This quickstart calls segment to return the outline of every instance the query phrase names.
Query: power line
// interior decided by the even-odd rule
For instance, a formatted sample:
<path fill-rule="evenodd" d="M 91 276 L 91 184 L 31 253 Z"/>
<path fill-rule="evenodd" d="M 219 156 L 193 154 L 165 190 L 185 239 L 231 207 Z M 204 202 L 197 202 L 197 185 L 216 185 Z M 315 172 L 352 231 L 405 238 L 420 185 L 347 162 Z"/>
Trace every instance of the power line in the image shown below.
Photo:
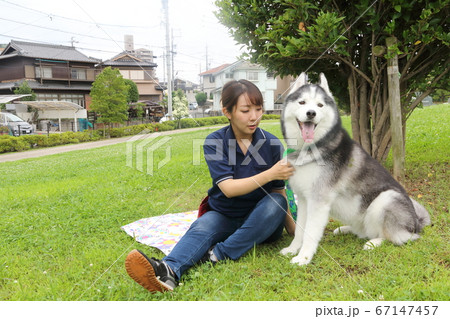
<path fill-rule="evenodd" d="M 42 26 L 24 22 L 4 18 L 0 17 L 0 20 L 2 20 L 15 23 L 33 27 L 52 31 L 57 32 L 73 35 L 76 35 L 84 37 L 111 42 L 112 38 L 106 38 L 94 36 L 86 34 L 68 31 L 62 30 L 63 29 L 58 29 Z M 113 42 L 117 42 L 124 43 L 124 41 L 119 41 L 113 40 Z M 140 43 L 136 44 L 140 46 L 146 46 L 143 44 L 138 44 Z M 154 47 L 163 48 L 162 46 L 152 46 Z"/>
<path fill-rule="evenodd" d="M 92 25 L 109 27 L 130 28 L 137 28 L 150 29 L 159 27 L 159 25 L 149 26 L 148 27 L 144 26 L 137 26 L 123 25 L 111 24 L 97 23 L 66 17 L 50 13 L 48 13 L 38 10 L 20 5 L 6 0 L 0 0 L 1 1 L 17 7 L 44 15 L 50 18 L 56 17 L 62 19 L 79 23 L 89 24 Z"/>
<path fill-rule="evenodd" d="M 106 53 L 103 58 L 107 58 L 106 54 L 115 54 L 119 53 L 110 47 L 112 43 L 116 44 L 120 51 L 124 51 L 124 41 L 120 40 L 114 40 L 107 32 L 118 32 L 112 29 L 104 30 L 108 27 L 129 28 L 139 28 L 138 32 L 152 28 L 165 25 L 163 22 L 150 27 L 136 26 L 130 26 L 114 24 L 97 23 L 84 9 L 84 13 L 93 21 L 87 21 L 80 19 L 74 19 L 31 8 L 5 0 L 0 0 L 0 2 L 5 3 L 4 7 L 22 11 L 23 15 L 19 13 L 5 15 L 8 10 L 2 11 L 3 15 L 0 19 L 6 22 L 13 23 L 35 29 L 42 34 L 43 32 L 38 30 L 49 30 L 49 37 L 53 31 L 77 37 L 75 40 L 80 41 L 80 38 L 87 38 L 83 45 L 79 43 L 76 45 L 78 49 L 102 53 Z M 180 65 L 185 63 L 193 67 L 181 67 L 178 71 L 191 70 L 195 65 L 195 70 L 199 63 L 204 61 L 204 54 L 190 53 L 182 53 L 191 51 L 190 49 L 191 45 L 187 44 L 186 51 L 181 48 L 185 46 L 185 43 L 178 46 L 177 55 L 173 57 L 172 66 L 173 69 L 173 62 Z M 204 29 L 219 31 L 218 26 L 213 24 L 213 19 L 206 16 L 202 16 L 202 24 Z M 0 34 L 0 36 L 6 36 L 15 39 L 33 42 L 40 42 L 34 39 L 27 39 L 12 35 L 10 34 L 23 35 L 15 31 L 14 33 L 4 30 L 4 34 Z M 166 47 L 162 45 L 136 44 L 134 45 L 143 47 L 158 52 Z M 236 56 L 227 55 L 226 52 L 216 52 L 213 54 L 221 60 L 228 59 L 236 59 Z M 20 16 L 30 14 L 24 11 L 34 13 L 36 17 L 40 16 L 40 19 L 31 19 L 22 23 Z M 76 22 L 78 25 L 75 33 L 70 31 L 70 22 Z M 65 29 L 60 29 L 58 24 L 64 23 L 61 19 L 67 20 L 69 26 Z M 94 26 L 105 33 L 109 38 L 103 36 L 95 32 Z M 105 41 L 106 50 L 96 49 L 103 46 L 103 41 Z M 50 18 L 51 22 L 41 21 L 45 18 Z M 54 43 L 43 42 L 47 39 L 43 39 L 40 43 L 56 44 Z M 91 44 L 88 39 L 94 40 L 96 44 Z M 89 26 L 90 30 L 82 30 Z M 161 39 L 155 38 L 158 42 L 159 44 Z M 71 42 L 69 40 L 64 42 L 64 44 Z M 36 24 L 32 21 L 40 21 Z M 52 23 L 48 26 L 43 24 Z M 56 28 L 51 26 L 56 24 Z M 160 33 L 153 35 L 156 37 Z M 21 28 L 17 26 L 15 29 Z"/>

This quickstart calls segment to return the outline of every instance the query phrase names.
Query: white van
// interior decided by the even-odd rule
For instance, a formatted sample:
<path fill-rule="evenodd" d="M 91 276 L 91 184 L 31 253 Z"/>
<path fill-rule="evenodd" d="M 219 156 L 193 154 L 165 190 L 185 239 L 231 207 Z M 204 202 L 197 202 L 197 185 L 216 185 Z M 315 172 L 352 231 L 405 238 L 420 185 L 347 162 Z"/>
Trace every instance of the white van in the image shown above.
<path fill-rule="evenodd" d="M 0 126 L 6 126 L 10 129 L 10 134 L 14 136 L 18 136 L 28 134 L 32 134 L 33 132 L 33 128 L 30 124 L 19 117 L 11 113 L 0 113 Z"/>

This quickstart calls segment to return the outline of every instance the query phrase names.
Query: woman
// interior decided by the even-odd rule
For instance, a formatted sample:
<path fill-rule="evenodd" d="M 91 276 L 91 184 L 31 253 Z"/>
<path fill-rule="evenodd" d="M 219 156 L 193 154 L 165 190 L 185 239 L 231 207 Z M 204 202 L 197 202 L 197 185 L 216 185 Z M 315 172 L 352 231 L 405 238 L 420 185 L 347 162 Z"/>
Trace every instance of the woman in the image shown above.
<path fill-rule="evenodd" d="M 138 283 L 151 292 L 173 290 L 182 274 L 197 263 L 207 261 L 214 263 L 226 259 L 236 260 L 257 244 L 274 241 L 280 238 L 285 225 L 289 233 L 293 234 L 295 226 L 290 214 L 288 214 L 283 181 L 293 174 L 293 167 L 282 159 L 283 147 L 278 138 L 258 127 L 263 113 L 263 97 L 258 88 L 252 83 L 246 80 L 227 82 L 223 87 L 221 100 L 223 112 L 231 124 L 207 136 L 204 145 L 204 154 L 214 184 L 208 192 L 208 211 L 196 220 L 174 248 L 171 253 L 160 261 L 154 258 L 150 259 L 137 249 L 130 252 L 125 263 L 128 274 Z"/>

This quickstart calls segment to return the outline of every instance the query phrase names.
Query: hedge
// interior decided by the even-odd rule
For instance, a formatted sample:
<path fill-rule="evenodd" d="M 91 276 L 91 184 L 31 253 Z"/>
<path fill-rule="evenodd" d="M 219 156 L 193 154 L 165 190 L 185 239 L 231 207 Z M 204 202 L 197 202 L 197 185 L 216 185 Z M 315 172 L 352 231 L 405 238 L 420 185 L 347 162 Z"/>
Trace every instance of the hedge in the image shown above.
<path fill-rule="evenodd" d="M 17 137 L 6 135 L 0 135 L 0 153 L 15 152 L 38 148 L 50 147 L 60 145 L 82 143 L 80 142 L 96 141 L 105 138 L 103 129 L 97 130 L 90 130 L 82 132 L 66 132 L 58 134 L 42 135 L 25 135 Z M 208 126 L 228 123 L 228 119 L 222 115 L 217 117 L 210 117 L 194 119 L 190 118 L 182 119 L 179 121 L 168 121 L 161 123 L 157 123 L 143 124 L 118 128 L 113 128 L 110 130 L 105 131 L 112 138 L 127 136 L 131 136 L 139 134 L 174 130 L 178 128 L 190 128 L 202 126 Z M 262 119 L 279 119 L 279 115 L 269 115 L 265 114 Z"/>

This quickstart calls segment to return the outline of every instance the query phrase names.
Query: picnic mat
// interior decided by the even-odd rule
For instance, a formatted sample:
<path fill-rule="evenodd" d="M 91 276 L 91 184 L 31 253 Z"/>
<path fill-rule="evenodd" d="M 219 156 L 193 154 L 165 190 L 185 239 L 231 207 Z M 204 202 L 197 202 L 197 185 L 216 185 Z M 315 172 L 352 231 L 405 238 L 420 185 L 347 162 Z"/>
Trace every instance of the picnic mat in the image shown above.
<path fill-rule="evenodd" d="M 197 218 L 198 210 L 183 212 L 182 213 L 170 214 L 141 219 L 120 228 L 137 241 L 141 243 L 161 250 L 165 255 L 169 254 L 175 245 L 186 232 L 190 226 Z"/>

